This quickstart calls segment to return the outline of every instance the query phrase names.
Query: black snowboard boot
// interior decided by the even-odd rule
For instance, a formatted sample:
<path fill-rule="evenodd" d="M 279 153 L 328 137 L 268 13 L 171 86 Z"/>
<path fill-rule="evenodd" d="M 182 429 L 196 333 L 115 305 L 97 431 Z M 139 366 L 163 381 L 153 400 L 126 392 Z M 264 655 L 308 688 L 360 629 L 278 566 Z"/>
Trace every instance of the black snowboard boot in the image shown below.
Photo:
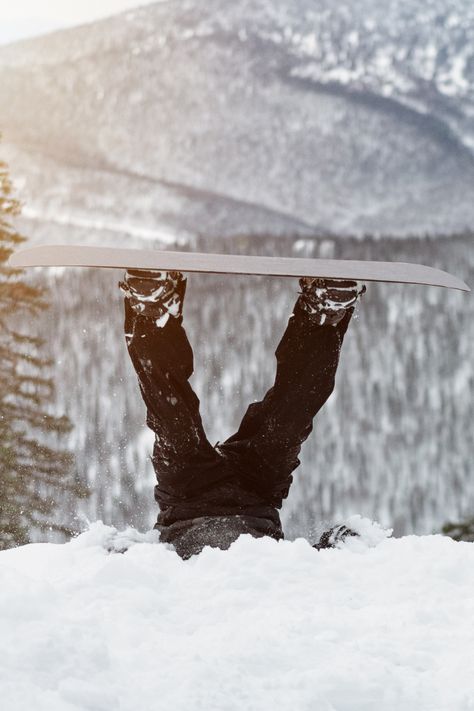
<path fill-rule="evenodd" d="M 318 550 L 331 548 L 335 548 L 339 542 L 343 542 L 348 537 L 354 537 L 359 535 L 356 532 L 344 525 L 337 525 L 322 534 L 318 543 L 313 545 L 313 548 Z"/>
<path fill-rule="evenodd" d="M 173 271 L 158 271 L 130 270 L 125 273 L 124 281 L 119 282 L 119 287 L 129 301 L 132 309 L 146 318 L 153 319 L 158 327 L 164 327 L 170 316 L 176 317 L 181 316 L 186 286 L 186 281 L 181 272 Z"/>
<path fill-rule="evenodd" d="M 300 302 L 305 311 L 309 313 L 312 321 L 319 325 L 337 325 L 343 318 L 349 308 L 354 307 L 357 300 L 366 290 L 365 286 L 355 281 L 302 277 L 299 282 L 301 290 Z"/>

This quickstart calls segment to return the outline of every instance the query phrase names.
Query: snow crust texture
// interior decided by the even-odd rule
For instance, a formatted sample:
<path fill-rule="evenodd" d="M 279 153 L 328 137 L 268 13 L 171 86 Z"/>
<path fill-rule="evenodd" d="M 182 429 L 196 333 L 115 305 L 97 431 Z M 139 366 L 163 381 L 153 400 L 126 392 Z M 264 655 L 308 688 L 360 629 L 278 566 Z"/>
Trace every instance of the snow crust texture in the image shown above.
<path fill-rule="evenodd" d="M 474 636 L 474 545 L 438 536 L 391 538 L 379 527 L 372 527 L 362 520 L 352 522 L 362 531 L 362 538 L 336 549 L 317 552 L 302 538 L 293 542 L 242 537 L 226 552 L 210 549 L 184 563 L 168 546 L 156 544 L 156 533 L 119 532 L 100 523 L 68 544 L 35 544 L 0 553 L 0 697 L 3 711 L 33 708 L 37 711 L 147 711 L 170 708 L 175 711 L 205 709 L 218 711 L 288 709 L 303 711 L 416 711 L 467 711 L 474 708 L 474 680 L 471 667 Z"/>

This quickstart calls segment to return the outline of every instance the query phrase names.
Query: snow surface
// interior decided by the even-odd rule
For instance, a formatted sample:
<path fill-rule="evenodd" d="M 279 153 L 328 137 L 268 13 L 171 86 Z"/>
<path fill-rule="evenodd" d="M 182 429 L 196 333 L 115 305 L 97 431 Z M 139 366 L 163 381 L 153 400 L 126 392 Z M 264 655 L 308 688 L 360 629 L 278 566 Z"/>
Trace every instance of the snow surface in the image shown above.
<path fill-rule="evenodd" d="M 466 711 L 474 709 L 474 680 L 472 658 L 474 635 L 474 545 L 439 536 L 388 538 L 389 533 L 357 516 L 350 521 L 363 534 L 336 549 L 317 552 L 303 538 L 292 542 L 242 536 L 227 552 L 208 548 L 185 563 L 168 546 L 157 544 L 157 533 L 140 534 L 132 529 L 122 532 L 97 522 L 70 544 L 34 544 L 0 553 L 0 698 L 2 711 L 33 708 L 37 711 L 233 710 L 362 711 Z"/>

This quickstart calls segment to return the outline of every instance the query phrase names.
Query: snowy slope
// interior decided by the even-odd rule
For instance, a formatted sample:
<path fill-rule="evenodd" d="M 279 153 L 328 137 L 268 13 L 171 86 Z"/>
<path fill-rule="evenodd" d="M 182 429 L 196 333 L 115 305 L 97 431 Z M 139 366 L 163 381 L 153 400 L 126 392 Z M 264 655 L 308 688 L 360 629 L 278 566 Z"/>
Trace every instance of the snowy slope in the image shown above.
<path fill-rule="evenodd" d="M 474 545 L 436 536 L 387 539 L 381 530 L 365 524 L 365 542 L 353 541 L 339 550 L 317 552 L 302 539 L 292 543 L 242 537 L 226 552 L 207 549 L 200 556 L 183 563 L 169 548 L 154 542 L 154 534 L 121 533 L 96 523 L 89 531 L 67 545 L 38 544 L 0 553 L 0 693 L 3 711 L 33 708 L 37 711 L 152 711 L 171 709 L 178 711 L 290 710 L 311 711 L 467 711 L 474 706 L 472 651 L 474 640 Z M 113 552 L 130 545 L 123 555 Z"/>

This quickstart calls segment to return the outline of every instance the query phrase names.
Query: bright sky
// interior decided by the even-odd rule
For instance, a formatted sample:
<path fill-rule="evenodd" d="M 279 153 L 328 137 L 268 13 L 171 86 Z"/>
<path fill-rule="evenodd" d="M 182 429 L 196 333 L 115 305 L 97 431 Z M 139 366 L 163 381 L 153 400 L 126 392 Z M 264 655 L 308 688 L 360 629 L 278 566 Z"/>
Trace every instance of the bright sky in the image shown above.
<path fill-rule="evenodd" d="M 141 5 L 149 4 L 157 0 L 0 0 L 0 44 L 6 43 L 61 28 L 88 22 Z"/>

